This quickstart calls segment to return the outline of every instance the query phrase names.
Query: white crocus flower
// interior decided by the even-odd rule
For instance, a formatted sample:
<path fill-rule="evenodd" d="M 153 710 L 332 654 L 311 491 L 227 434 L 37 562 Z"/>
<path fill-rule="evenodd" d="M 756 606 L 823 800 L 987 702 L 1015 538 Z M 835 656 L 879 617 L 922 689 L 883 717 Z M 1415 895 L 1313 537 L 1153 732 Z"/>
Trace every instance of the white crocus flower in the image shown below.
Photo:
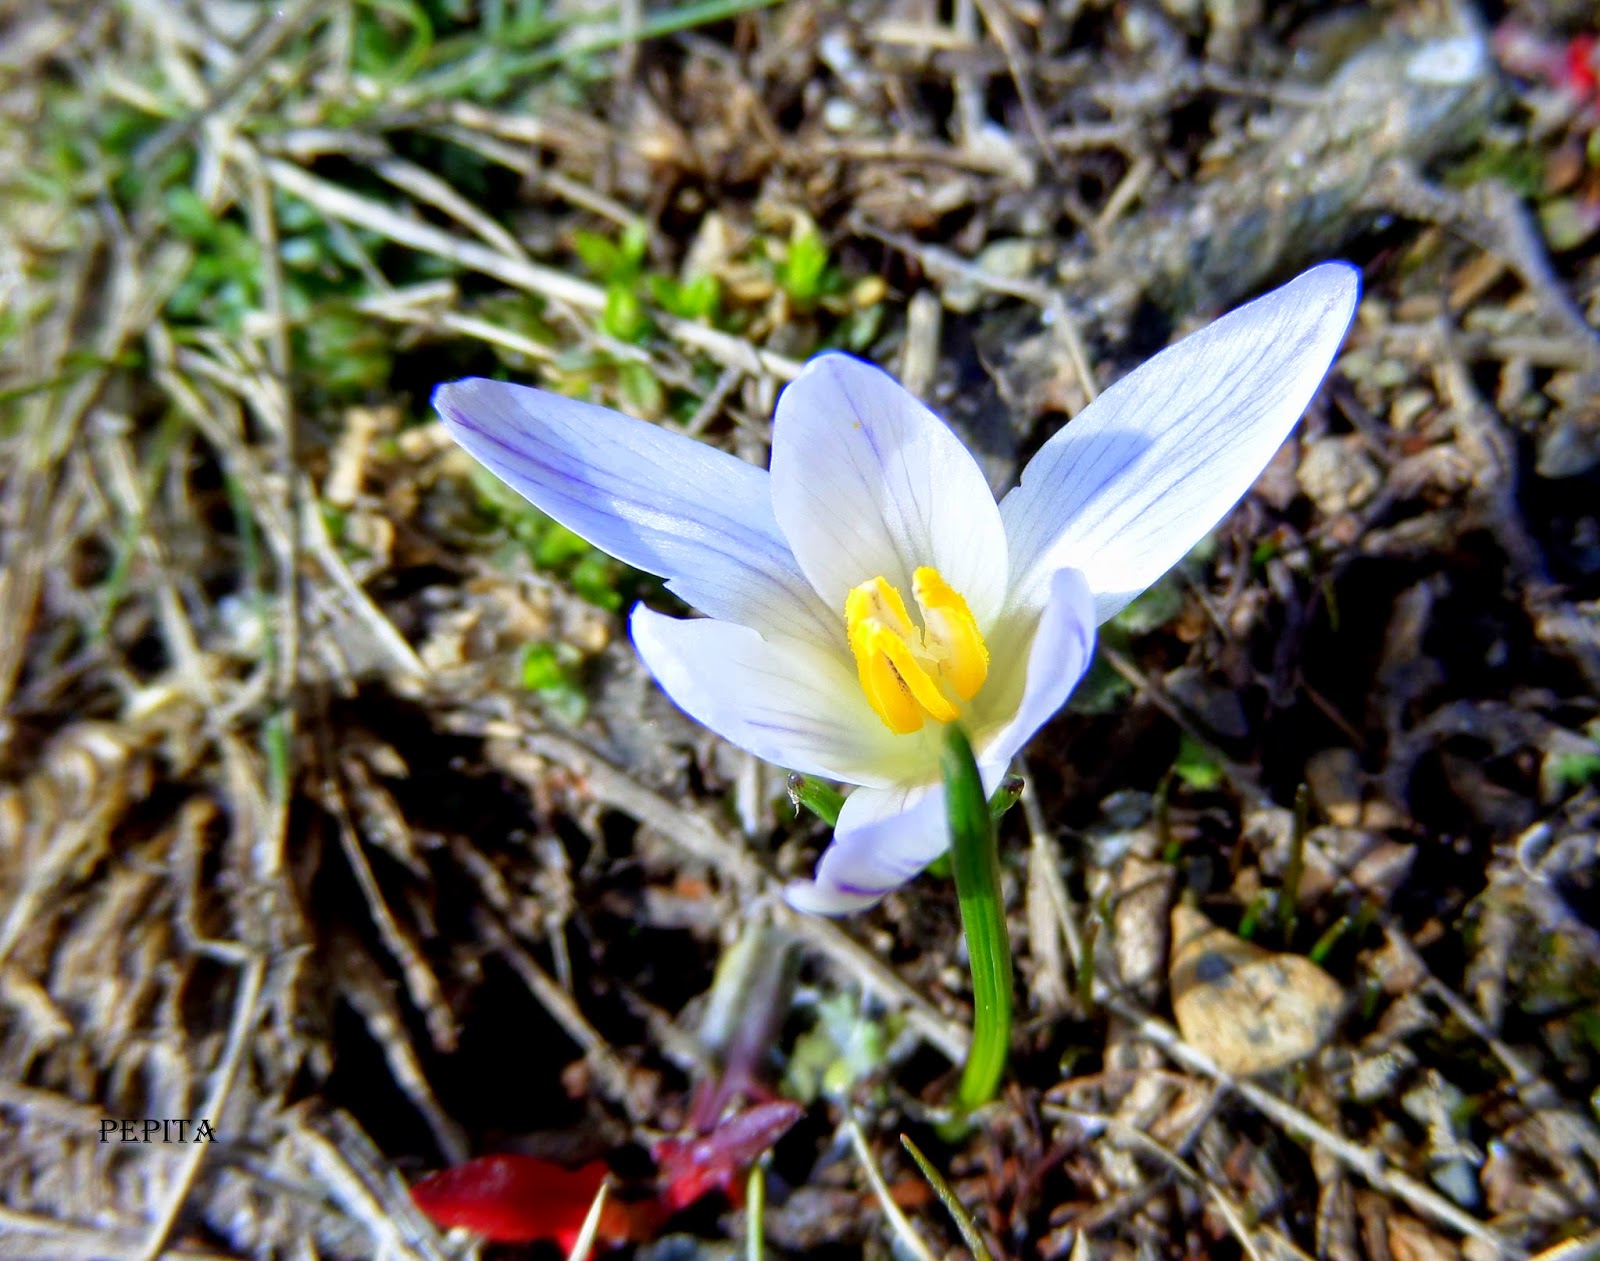
<path fill-rule="evenodd" d="M 1065 701 L 1089 664 L 1096 625 L 1114 615 L 1187 553 L 1243 495 L 1303 413 L 1345 336 L 1359 293 L 1359 273 L 1347 264 L 1324 264 L 1177 343 L 1113 385 L 1045 444 L 999 504 L 970 453 L 944 423 L 880 369 L 842 354 L 819 355 L 779 396 L 769 472 L 683 435 L 595 406 L 530 388 L 475 378 L 440 386 L 433 401 L 455 440 L 541 510 L 612 556 L 657 576 L 706 617 L 682 621 L 636 606 L 630 620 L 636 650 L 672 701 L 725 739 L 771 763 L 853 786 L 813 881 L 791 884 L 787 897 L 799 909 L 834 915 L 866 907 L 917 873 L 947 847 L 939 758 L 943 723 L 963 723 L 990 791 L 1027 741 Z"/>

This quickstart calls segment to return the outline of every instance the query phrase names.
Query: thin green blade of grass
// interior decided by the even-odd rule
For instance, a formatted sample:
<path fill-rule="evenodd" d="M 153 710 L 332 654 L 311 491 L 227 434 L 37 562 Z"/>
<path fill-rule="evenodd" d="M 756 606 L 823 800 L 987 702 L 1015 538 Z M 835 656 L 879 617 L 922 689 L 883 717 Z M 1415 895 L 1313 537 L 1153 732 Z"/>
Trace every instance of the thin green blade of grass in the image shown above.
<path fill-rule="evenodd" d="M 991 1255 L 975 1224 L 950 1185 L 908 1136 L 902 1133 L 900 1137 L 902 1145 L 917 1165 L 926 1180 L 949 1212 L 975 1261 L 992 1261 Z"/>
<path fill-rule="evenodd" d="M 853 1115 L 847 1113 L 845 1127 L 859 1161 L 888 1224 L 896 1239 L 907 1252 L 919 1261 L 936 1261 L 934 1254 L 896 1203 L 872 1154 L 860 1125 Z"/>
<path fill-rule="evenodd" d="M 132 506 L 119 534 L 111 567 L 103 586 L 103 606 L 93 634 L 102 639 L 108 634 L 111 623 L 126 594 L 133 561 L 148 520 L 148 504 L 155 495 L 186 423 L 174 414 L 168 416 L 157 431 L 142 483 L 139 502 Z"/>
<path fill-rule="evenodd" d="M 746 1261 L 762 1261 L 764 1254 L 764 1216 L 766 1183 L 764 1165 L 759 1161 L 752 1165 L 747 1178 L 746 1195 Z"/>

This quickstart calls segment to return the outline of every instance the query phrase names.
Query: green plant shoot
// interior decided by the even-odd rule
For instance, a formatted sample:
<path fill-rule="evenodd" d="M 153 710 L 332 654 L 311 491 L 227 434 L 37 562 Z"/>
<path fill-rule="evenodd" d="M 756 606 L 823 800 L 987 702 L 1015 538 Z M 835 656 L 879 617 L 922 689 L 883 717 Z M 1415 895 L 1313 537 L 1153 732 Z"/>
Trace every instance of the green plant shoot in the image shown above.
<path fill-rule="evenodd" d="M 994 821 L 968 738 L 957 723 L 947 726 L 941 760 L 946 797 L 951 859 L 970 962 L 974 1000 L 973 1037 L 958 1089 L 958 1106 L 965 1112 L 991 1101 L 997 1091 L 1007 1057 L 1012 1015 L 1012 963 L 1000 887 L 1000 873 Z"/>

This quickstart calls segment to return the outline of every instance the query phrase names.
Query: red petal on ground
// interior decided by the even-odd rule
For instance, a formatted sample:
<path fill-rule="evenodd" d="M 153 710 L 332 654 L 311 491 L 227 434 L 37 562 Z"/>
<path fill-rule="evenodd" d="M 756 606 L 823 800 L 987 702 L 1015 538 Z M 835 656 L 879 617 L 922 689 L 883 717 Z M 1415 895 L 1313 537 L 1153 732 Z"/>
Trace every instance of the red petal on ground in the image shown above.
<path fill-rule="evenodd" d="M 524 1242 L 550 1238 L 569 1251 L 608 1171 L 604 1162 L 593 1162 L 575 1171 L 542 1159 L 512 1154 L 481 1157 L 434 1174 L 412 1187 L 413 1203 L 434 1222 L 445 1227 L 464 1227 L 495 1242 Z M 627 1237 L 626 1213 L 614 1212 L 609 1201 L 601 1219 L 601 1239 L 615 1240 Z"/>

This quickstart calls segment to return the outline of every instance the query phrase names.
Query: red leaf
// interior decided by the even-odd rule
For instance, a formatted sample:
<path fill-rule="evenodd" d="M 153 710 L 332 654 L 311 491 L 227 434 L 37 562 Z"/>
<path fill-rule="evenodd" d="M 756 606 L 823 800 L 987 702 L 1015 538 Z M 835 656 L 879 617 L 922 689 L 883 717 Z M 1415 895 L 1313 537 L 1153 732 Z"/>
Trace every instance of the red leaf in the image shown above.
<path fill-rule="evenodd" d="M 1597 76 L 1594 60 L 1597 40 L 1595 35 L 1586 33 L 1573 38 L 1567 45 L 1564 69 L 1565 84 L 1580 98 L 1591 99 L 1595 97 L 1600 80 Z"/>
<path fill-rule="evenodd" d="M 564 1251 L 571 1250 L 594 1199 L 608 1172 L 606 1164 L 596 1161 L 574 1171 L 548 1161 L 515 1154 L 502 1154 L 475 1159 L 425 1178 L 411 1189 L 413 1201 L 431 1220 L 444 1227 L 463 1226 L 495 1242 L 522 1242 L 553 1238 Z M 628 1237 L 627 1207 L 609 1199 L 602 1213 L 600 1238 L 613 1242 Z"/>
<path fill-rule="evenodd" d="M 711 1191 L 720 1190 L 734 1200 L 738 1192 L 738 1181 L 745 1169 L 770 1147 L 803 1115 L 803 1109 L 792 1101 L 779 1100 L 754 1106 L 729 1118 L 709 1134 L 687 1138 L 668 1138 L 658 1141 L 653 1150 L 663 1186 L 660 1199 L 672 1211 L 683 1209 Z"/>

